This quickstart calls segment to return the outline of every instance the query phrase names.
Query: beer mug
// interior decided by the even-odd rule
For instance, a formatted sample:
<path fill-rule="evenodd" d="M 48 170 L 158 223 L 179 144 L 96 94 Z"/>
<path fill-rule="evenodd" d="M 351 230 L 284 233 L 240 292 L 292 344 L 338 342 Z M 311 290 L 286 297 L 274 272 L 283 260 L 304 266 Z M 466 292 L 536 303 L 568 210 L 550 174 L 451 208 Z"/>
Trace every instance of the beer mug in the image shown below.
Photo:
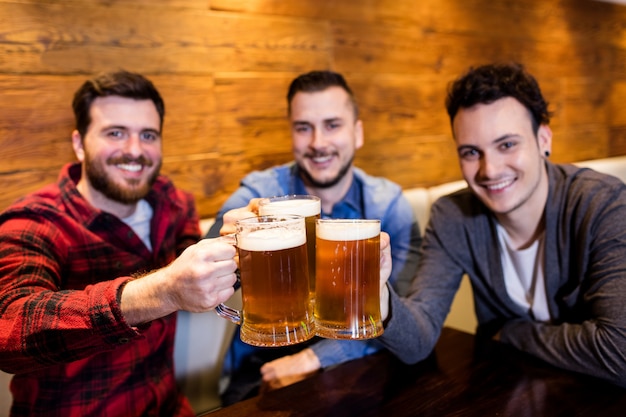
<path fill-rule="evenodd" d="M 380 220 L 319 219 L 316 225 L 316 269 L 315 306 L 314 310 L 316 334 L 321 337 L 339 339 L 365 339 L 377 337 L 383 333 L 383 328 L 380 309 Z"/>
<path fill-rule="evenodd" d="M 267 198 L 260 200 L 258 209 L 259 215 L 278 215 L 282 214 L 297 215 L 305 217 L 307 247 L 309 278 L 311 297 L 313 301 L 315 284 L 315 251 L 316 237 L 315 233 L 316 227 L 316 220 L 320 218 L 321 212 L 321 201 L 319 197 L 308 195 L 287 195 Z"/>
<path fill-rule="evenodd" d="M 251 345 L 268 347 L 289 345 L 302 342 L 314 336 L 314 321 L 309 291 L 305 223 L 302 216 L 281 215 L 277 216 L 262 216 L 243 219 L 236 222 L 236 242 L 239 258 L 239 266 L 242 296 L 242 312 L 221 304 L 216 307 L 216 314 L 241 325 L 240 334 L 241 340 Z"/>

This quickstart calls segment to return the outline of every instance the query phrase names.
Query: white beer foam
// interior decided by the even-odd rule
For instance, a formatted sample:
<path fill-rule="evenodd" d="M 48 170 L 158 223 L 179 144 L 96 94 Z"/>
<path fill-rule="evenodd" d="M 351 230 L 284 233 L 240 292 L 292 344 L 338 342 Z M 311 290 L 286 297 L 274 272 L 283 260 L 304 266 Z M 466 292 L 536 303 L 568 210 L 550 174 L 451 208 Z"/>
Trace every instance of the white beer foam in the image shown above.
<path fill-rule="evenodd" d="M 319 215 L 321 211 L 320 201 L 312 199 L 294 199 L 290 200 L 281 200 L 275 201 L 265 204 L 259 205 L 259 215 L 284 215 L 288 214 L 293 215 L 298 215 L 306 217 Z"/>
<path fill-rule="evenodd" d="M 380 222 L 365 222 L 361 223 L 348 221 L 331 221 L 317 222 L 316 236 L 321 239 L 334 241 L 342 241 L 363 240 L 375 237 L 380 234 Z"/>
<path fill-rule="evenodd" d="M 275 251 L 300 246 L 306 244 L 306 236 L 303 228 L 299 230 L 292 230 L 273 228 L 271 229 L 262 229 L 250 232 L 242 236 L 237 236 L 237 246 L 242 249 L 250 251 Z"/>

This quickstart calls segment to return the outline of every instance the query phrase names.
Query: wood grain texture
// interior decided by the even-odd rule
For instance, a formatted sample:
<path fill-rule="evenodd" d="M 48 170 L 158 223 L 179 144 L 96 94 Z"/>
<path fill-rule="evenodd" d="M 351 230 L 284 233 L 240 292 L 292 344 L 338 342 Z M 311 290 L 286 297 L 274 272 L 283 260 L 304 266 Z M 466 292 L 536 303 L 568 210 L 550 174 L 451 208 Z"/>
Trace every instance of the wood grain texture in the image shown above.
<path fill-rule="evenodd" d="M 354 417 L 390 416 L 399 417 L 430 416 L 459 416 L 470 417 L 531 415 L 535 417 L 547 417 L 569 415 L 592 417 L 621 415 L 626 404 L 626 394 L 622 388 L 584 375 L 558 369 L 502 343 L 478 339 L 468 333 L 444 327 L 431 355 L 416 364 L 410 365 L 401 362 L 387 350 L 338 365 L 280 390 L 270 391 L 198 417 L 282 417 L 286 416 L 313 417 L 332 415 Z"/>
<path fill-rule="evenodd" d="M 448 83 L 469 67 L 494 61 L 522 61 L 537 78 L 553 112 L 553 161 L 564 162 L 626 154 L 626 25 L 626 6 L 583 0 L 493 2 L 488 0 L 307 0 L 295 1 L 269 0 L 96 0 L 92 1 L 0 0 L 0 187 L 0 210 L 22 195 L 56 179 L 60 166 L 74 158 L 69 138 L 74 125 L 70 104 L 73 93 L 85 79 L 98 72 L 123 68 L 143 73 L 154 81 L 166 101 L 163 172 L 195 196 L 201 216 L 213 216 L 246 173 L 292 160 L 285 96 L 290 80 L 304 71 L 328 68 L 343 72 L 355 92 L 365 129 L 365 145 L 358 151 L 355 163 L 373 175 L 387 176 L 404 187 L 427 186 L 461 178 L 444 103 Z"/>

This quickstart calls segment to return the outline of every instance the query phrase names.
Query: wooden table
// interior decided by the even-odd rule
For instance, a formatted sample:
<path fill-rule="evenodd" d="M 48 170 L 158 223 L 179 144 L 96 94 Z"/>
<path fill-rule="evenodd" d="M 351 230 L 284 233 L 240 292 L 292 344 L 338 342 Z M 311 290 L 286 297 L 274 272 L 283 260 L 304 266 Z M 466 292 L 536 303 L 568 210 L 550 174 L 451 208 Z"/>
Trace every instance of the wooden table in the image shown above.
<path fill-rule="evenodd" d="M 285 387 L 204 415 L 208 417 L 277 416 L 283 417 L 330 416 L 383 416 L 387 417 L 416 416 L 551 416 L 626 416 L 626 390 L 593 378 L 557 369 L 505 345 L 491 341 L 478 345 L 472 335 L 445 327 L 433 354 L 425 360 L 413 366 L 404 365 L 386 351 L 338 366 L 293 385 Z"/>

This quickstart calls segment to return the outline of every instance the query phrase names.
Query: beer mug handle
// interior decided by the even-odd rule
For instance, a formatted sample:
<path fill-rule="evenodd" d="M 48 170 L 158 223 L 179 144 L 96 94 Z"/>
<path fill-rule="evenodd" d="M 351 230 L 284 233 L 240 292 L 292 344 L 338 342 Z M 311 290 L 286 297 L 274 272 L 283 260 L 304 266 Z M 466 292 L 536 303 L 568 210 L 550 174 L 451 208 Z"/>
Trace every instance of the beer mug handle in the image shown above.
<path fill-rule="evenodd" d="M 215 312 L 221 317 L 231 321 L 232 322 L 239 325 L 241 324 L 241 315 L 239 311 L 230 307 L 229 307 L 224 304 L 220 304 L 215 307 Z"/>
<path fill-rule="evenodd" d="M 217 315 L 239 325 L 241 324 L 241 315 L 239 311 L 230 307 L 229 307 L 222 303 L 221 303 L 215 307 L 215 311 Z M 227 243 L 234 245 L 236 244 L 236 239 L 235 234 L 230 234 L 228 235 L 220 236 L 218 239 L 225 241 Z M 237 281 L 235 285 L 236 290 L 240 285 L 240 278 L 239 269 L 236 270 L 237 277 Z"/>

